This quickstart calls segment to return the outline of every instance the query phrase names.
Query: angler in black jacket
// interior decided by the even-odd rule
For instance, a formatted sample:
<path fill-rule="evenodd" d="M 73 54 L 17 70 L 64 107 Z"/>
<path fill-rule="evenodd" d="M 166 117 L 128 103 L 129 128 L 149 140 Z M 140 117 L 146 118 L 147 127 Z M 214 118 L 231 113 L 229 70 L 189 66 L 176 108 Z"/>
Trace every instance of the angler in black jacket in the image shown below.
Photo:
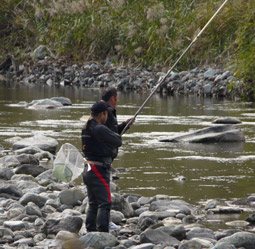
<path fill-rule="evenodd" d="M 103 92 L 102 99 L 107 105 L 108 109 L 108 118 L 105 124 L 108 128 L 117 133 L 121 135 L 122 131 L 129 122 L 132 119 L 129 119 L 119 124 L 118 124 L 117 120 L 116 109 L 115 109 L 117 105 L 119 100 L 119 96 L 116 88 L 114 87 L 109 87 Z M 113 158 L 115 158 L 117 155 L 118 151 L 116 151 L 116 156 L 115 154 Z M 135 122 L 134 121 L 130 123 L 132 124 L 131 125 Z"/>
<path fill-rule="evenodd" d="M 117 152 L 117 148 L 121 146 L 122 144 L 121 136 L 114 132 L 104 125 L 108 117 L 108 112 L 107 105 L 102 100 L 91 107 L 91 117 L 87 122 L 85 126 L 82 130 L 82 147 L 86 160 L 86 167 L 88 167 L 87 172 L 83 174 L 83 180 L 87 187 L 89 203 L 86 219 L 86 227 L 88 232 L 92 231 L 109 232 L 109 220 L 111 204 L 111 196 L 109 184 L 110 182 L 110 169 L 112 161 Z"/>

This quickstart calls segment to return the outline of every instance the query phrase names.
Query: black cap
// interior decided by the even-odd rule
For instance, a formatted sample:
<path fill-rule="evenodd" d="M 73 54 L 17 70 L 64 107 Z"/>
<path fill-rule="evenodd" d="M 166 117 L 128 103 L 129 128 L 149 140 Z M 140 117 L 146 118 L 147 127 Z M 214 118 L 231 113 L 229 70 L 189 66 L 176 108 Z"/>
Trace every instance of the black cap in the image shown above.
<path fill-rule="evenodd" d="M 98 114 L 100 113 L 108 110 L 106 103 L 102 101 L 95 103 L 91 108 L 91 114 Z"/>

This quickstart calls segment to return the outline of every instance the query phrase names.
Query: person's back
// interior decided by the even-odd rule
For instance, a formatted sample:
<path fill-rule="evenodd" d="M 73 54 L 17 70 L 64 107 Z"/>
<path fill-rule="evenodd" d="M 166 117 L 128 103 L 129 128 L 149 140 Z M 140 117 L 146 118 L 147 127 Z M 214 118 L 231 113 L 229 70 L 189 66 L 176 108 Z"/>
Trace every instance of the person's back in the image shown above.
<path fill-rule="evenodd" d="M 87 122 L 85 127 L 82 130 L 82 136 L 83 152 L 87 160 L 94 161 L 104 162 L 110 164 L 111 164 L 113 158 L 117 153 L 117 148 L 121 146 L 121 139 L 119 135 L 113 133 L 109 128 L 104 125 L 97 123 L 95 119 L 92 118 Z"/>

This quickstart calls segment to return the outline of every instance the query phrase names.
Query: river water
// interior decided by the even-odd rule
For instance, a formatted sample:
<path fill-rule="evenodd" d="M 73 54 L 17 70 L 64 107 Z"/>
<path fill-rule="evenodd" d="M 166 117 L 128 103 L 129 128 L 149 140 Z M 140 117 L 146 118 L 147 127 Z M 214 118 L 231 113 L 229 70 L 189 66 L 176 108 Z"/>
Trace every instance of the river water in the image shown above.
<path fill-rule="evenodd" d="M 157 194 L 165 194 L 171 196 L 177 196 L 190 203 L 197 203 L 207 199 L 222 198 L 229 199 L 246 197 L 255 192 L 255 103 L 238 102 L 193 96 L 168 96 L 155 94 L 137 118 L 134 126 L 123 135 L 123 144 L 118 157 L 114 163 L 114 168 L 125 168 L 126 170 L 118 175 L 120 179 L 116 182 L 123 193 L 136 193 L 145 196 L 153 196 Z M 60 145 L 67 142 L 81 148 L 80 132 L 84 122 L 80 120 L 83 115 L 89 115 L 89 108 L 95 101 L 100 99 L 103 90 L 69 87 L 9 86 L 0 86 L 0 144 L 5 148 L 11 148 L 11 144 L 4 140 L 15 136 L 28 137 L 34 134 L 43 134 L 57 139 Z M 188 144 L 166 143 L 159 142 L 159 139 L 167 138 L 214 125 L 211 122 L 218 117 L 237 117 L 243 122 L 239 126 L 244 132 L 246 141 L 242 143 L 210 144 Z M 148 95 L 130 92 L 120 93 L 120 101 L 117 109 L 119 123 L 133 116 Z M 17 105 L 21 101 L 29 101 L 46 98 L 60 96 L 71 98 L 73 106 L 52 110 L 36 110 L 26 109 Z"/>

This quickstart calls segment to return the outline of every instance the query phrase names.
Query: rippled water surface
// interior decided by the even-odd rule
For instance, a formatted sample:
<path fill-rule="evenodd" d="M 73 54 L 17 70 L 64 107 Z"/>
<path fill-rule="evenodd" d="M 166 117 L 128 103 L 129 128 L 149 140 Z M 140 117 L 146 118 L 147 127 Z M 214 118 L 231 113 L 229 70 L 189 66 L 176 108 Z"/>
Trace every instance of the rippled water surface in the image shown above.
<path fill-rule="evenodd" d="M 147 196 L 152 196 L 158 194 L 166 194 L 172 196 L 177 196 L 191 203 L 196 203 L 203 199 L 245 197 L 255 192 L 255 111 L 254 103 L 236 102 L 225 100 L 206 99 L 195 96 L 185 97 L 174 97 L 155 94 L 137 118 L 135 124 L 123 137 L 123 144 L 118 157 L 114 163 L 114 168 L 126 168 L 125 172 L 119 174 L 118 186 L 122 192 L 129 193 L 133 192 Z M 12 145 L 4 140 L 16 136 L 27 137 L 37 133 L 56 138 L 60 144 L 67 142 L 71 143 L 80 149 L 81 147 L 80 135 L 83 122 L 80 118 L 84 115 L 89 115 L 89 108 L 95 101 L 100 99 L 101 90 L 96 89 L 33 87 L 0 87 L 0 144 L 7 149 Z M 188 144 L 166 143 L 159 142 L 159 139 L 166 138 L 207 127 L 212 126 L 212 121 L 219 117 L 237 117 L 243 122 L 239 126 L 245 132 L 246 143 L 209 144 Z M 57 96 L 62 96 L 71 98 L 73 106 L 52 110 L 36 110 L 26 109 L 17 105 L 21 101 L 29 102 L 35 99 L 40 99 Z M 123 121 L 132 116 L 143 102 L 147 96 L 128 92 L 130 93 L 120 93 L 120 102 L 117 109 L 119 122 Z"/>

